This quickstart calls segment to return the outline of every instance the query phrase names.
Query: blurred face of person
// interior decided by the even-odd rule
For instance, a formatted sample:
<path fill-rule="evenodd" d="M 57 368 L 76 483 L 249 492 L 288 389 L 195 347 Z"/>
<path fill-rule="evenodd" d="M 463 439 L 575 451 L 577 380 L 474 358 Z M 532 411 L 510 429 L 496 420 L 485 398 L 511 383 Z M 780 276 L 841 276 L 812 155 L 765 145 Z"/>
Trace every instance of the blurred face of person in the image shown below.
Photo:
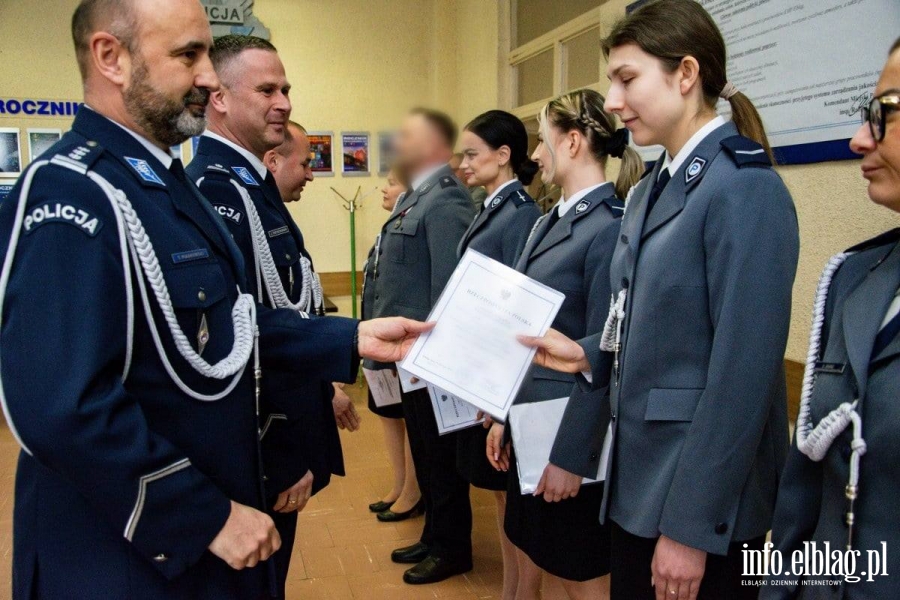
<path fill-rule="evenodd" d="M 382 189 L 382 208 L 387 211 L 392 211 L 401 193 L 407 190 L 399 181 L 395 173 L 391 171 L 388 176 L 385 185 Z"/>
<path fill-rule="evenodd" d="M 292 137 L 281 146 L 266 153 L 265 163 L 267 167 L 273 174 L 284 202 L 299 201 L 307 183 L 313 181 L 314 175 L 310 165 L 311 160 L 309 139 L 306 133 L 298 128 L 288 125 Z"/>
<path fill-rule="evenodd" d="M 863 176 L 868 182 L 868 193 L 873 202 L 900 213 L 900 110 L 891 110 L 887 109 L 884 132 L 884 139 L 879 142 L 873 136 L 868 123 L 863 123 L 851 141 L 851 150 L 863 156 L 861 167 Z M 900 96 L 900 49 L 891 54 L 882 72 L 874 93 L 875 98 L 886 96 Z"/>
<path fill-rule="evenodd" d="M 277 53 L 260 49 L 250 49 L 242 52 L 228 63 L 220 74 L 222 81 L 222 89 L 212 95 L 213 106 L 223 115 L 222 125 L 241 145 L 260 157 L 285 141 L 285 132 L 292 108 L 289 96 L 291 87 L 287 80 L 283 65 Z"/>
<path fill-rule="evenodd" d="M 125 110 L 136 126 L 150 139 L 165 148 L 182 143 L 191 137 L 202 133 L 206 126 L 206 110 L 211 93 L 219 89 L 219 82 L 208 55 L 212 42 L 211 32 L 203 10 L 199 3 L 174 0 L 161 0 L 150 7 L 149 3 L 133 2 L 133 8 L 138 25 L 134 37 L 134 51 L 130 56 L 130 69 L 125 69 L 122 91 Z"/>
<path fill-rule="evenodd" d="M 493 186 L 503 175 L 505 179 L 509 178 L 508 168 L 510 156 L 510 150 L 508 146 L 502 146 L 498 149 L 494 149 L 475 133 L 465 130 L 461 137 L 463 159 L 459 167 L 464 176 L 463 180 L 468 187 L 479 186 Z"/>
<path fill-rule="evenodd" d="M 465 182 L 465 176 L 464 171 L 461 166 L 463 159 L 460 155 L 454 154 L 449 163 L 450 168 L 454 173 L 457 178 L 461 181 Z"/>
<path fill-rule="evenodd" d="M 435 127 L 423 116 L 418 114 L 410 114 L 405 117 L 395 139 L 395 155 L 397 167 L 410 177 L 414 177 L 420 172 L 441 161 L 441 154 L 448 152 Z M 449 160 L 449 156 L 442 159 Z"/>
<path fill-rule="evenodd" d="M 604 107 L 605 111 L 616 114 L 629 131 L 635 143 L 642 146 L 658 144 L 665 146 L 671 153 L 679 148 L 669 148 L 674 145 L 681 125 L 690 110 L 689 96 L 701 95 L 700 82 L 695 71 L 696 60 L 691 57 L 683 58 L 682 67 L 671 73 L 666 72 L 661 61 L 657 58 L 645 52 L 635 44 L 626 44 L 611 49 L 607 69 L 610 86 Z"/>

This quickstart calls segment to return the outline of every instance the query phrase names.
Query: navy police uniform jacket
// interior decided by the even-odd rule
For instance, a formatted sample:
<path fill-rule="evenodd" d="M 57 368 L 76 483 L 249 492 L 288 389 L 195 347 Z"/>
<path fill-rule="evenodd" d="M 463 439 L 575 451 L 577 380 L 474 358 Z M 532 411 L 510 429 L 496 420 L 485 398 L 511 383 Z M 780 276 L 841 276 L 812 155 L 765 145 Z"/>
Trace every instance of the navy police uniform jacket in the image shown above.
<path fill-rule="evenodd" d="M 525 247 L 516 269 L 539 282 L 565 294 L 565 299 L 551 327 L 571 338 L 579 339 L 602 330 L 606 319 L 609 294 L 609 264 L 621 221 L 623 202 L 615 196 L 614 183 L 608 182 L 589 193 L 572 207 L 551 227 L 550 213 L 541 219 Z M 534 365 L 515 399 L 515 404 L 542 401 L 571 396 L 551 453 L 550 462 L 572 473 L 596 479 L 600 453 L 609 421 L 609 413 L 605 397 L 606 389 L 583 391 L 575 385 L 575 376 Z"/>
<path fill-rule="evenodd" d="M 318 491 L 328 485 L 332 474 L 344 475 L 343 457 L 332 405 L 333 389 L 332 383 L 293 371 L 263 371 L 261 407 L 263 463 L 268 495 L 273 498 L 299 481 L 309 468 L 314 473 L 313 490 Z M 258 171 L 244 156 L 219 140 L 204 135 L 199 142 L 196 154 L 186 169 L 191 180 L 197 183 L 202 194 L 222 217 L 243 255 L 248 292 L 259 298 L 253 243 L 250 226 L 242 198 L 232 180 L 248 191 L 266 232 L 266 237 L 283 286 L 291 302 L 298 302 L 304 280 L 299 261 L 306 253 L 302 235 L 283 202 L 271 172 L 261 181 Z M 263 288 L 263 296 L 268 306 L 274 306 Z"/>
<path fill-rule="evenodd" d="M 827 296 L 818 355 L 814 360 L 814 385 L 809 404 L 813 427 L 842 404 L 857 402 L 866 449 L 859 462 L 858 496 L 854 503 L 853 550 L 858 553 L 852 575 L 860 577 L 859 581 L 817 574 L 784 576 L 784 572 L 794 573 L 792 555 L 809 543 L 833 565 L 835 551 L 845 557 L 848 534 L 846 518 L 849 503 L 844 491 L 848 483 L 853 429 L 852 423 L 836 437 L 822 460 L 817 462 L 799 451 L 795 435 L 780 484 L 772 530 L 772 542 L 783 558 L 782 576 L 759 590 L 761 600 L 791 599 L 816 600 L 884 600 L 900 598 L 900 560 L 897 553 L 900 543 L 896 501 L 900 492 L 900 446 L 897 435 L 900 422 L 900 336 L 875 344 L 883 319 L 900 285 L 900 230 L 894 230 L 848 250 L 851 254 L 834 274 Z M 840 585 L 803 585 L 802 580 L 837 580 Z"/>
<path fill-rule="evenodd" d="M 791 311 L 791 296 L 799 249 L 797 217 L 791 197 L 760 145 L 738 134 L 735 124 L 727 122 L 709 132 L 671 178 L 648 216 L 649 195 L 665 162 L 662 157 L 630 194 L 610 270 L 610 285 L 614 298 L 626 290 L 619 370 L 609 387 L 613 435 L 606 489 L 609 517 L 626 531 L 648 539 L 664 535 L 686 545 L 724 556 L 730 544 L 763 536 L 770 527 L 777 486 L 788 448 L 788 427 L 783 363 Z M 597 381 L 609 381 L 610 355 L 600 352 L 598 336 L 583 345 Z"/>
<path fill-rule="evenodd" d="M 152 341 L 148 318 L 160 324 L 159 335 L 174 369 L 189 386 L 209 395 L 224 390 L 227 382 L 202 378 L 182 358 L 152 296 L 150 315 L 145 314 L 136 284 L 131 321 L 124 269 L 116 218 L 106 195 L 83 172 L 95 170 L 128 196 L 153 245 L 181 328 L 196 351 L 204 318 L 210 331 L 202 357 L 211 363 L 223 359 L 233 344 L 231 311 L 244 277 L 243 259 L 219 219 L 187 180 L 177 178 L 126 130 L 87 108 L 80 110 L 69 133 L 44 156 L 76 168 L 51 164 L 35 171 L 9 280 L 5 284 L 0 342 L 3 407 L 11 429 L 23 446 L 17 471 L 14 525 L 13 596 L 16 600 L 78 598 L 97 600 L 240 600 L 262 597 L 269 588 L 266 566 L 236 572 L 206 549 L 228 518 L 231 500 L 259 508 L 263 507 L 251 364 L 234 389 L 218 401 L 197 401 L 179 390 L 168 375 Z M 289 312 L 258 308 L 262 368 L 289 367 L 346 381 L 355 376 L 354 320 L 304 320 Z M 0 208 L 0 251 L 6 261 L 19 192 L 36 167 L 32 165 Z M 134 342 L 128 345 L 130 324 Z"/>

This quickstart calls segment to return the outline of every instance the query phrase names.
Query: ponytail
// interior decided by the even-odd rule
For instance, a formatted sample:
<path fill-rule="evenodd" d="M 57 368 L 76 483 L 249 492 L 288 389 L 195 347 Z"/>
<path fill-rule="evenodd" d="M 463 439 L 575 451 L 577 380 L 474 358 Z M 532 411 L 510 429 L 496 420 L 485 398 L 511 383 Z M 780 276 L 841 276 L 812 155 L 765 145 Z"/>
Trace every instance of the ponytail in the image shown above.
<path fill-rule="evenodd" d="M 631 188 L 637 184 L 643 175 L 645 168 L 643 161 L 635 149 L 629 146 L 624 150 L 620 166 L 619 174 L 616 181 L 616 194 L 620 199 L 625 199 Z"/>
<path fill-rule="evenodd" d="M 728 98 L 732 111 L 732 120 L 740 134 L 760 144 L 765 150 L 773 165 L 776 161 L 760 116 L 756 108 L 750 99 L 739 90 Z"/>

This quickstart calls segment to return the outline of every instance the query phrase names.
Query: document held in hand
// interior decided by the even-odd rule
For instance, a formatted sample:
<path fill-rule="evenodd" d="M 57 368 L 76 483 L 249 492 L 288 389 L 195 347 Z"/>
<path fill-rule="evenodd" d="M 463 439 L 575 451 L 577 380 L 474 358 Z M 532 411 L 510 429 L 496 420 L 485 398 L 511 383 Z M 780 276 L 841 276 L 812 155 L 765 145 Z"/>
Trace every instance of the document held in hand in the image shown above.
<path fill-rule="evenodd" d="M 565 397 L 551 400 L 518 404 L 511 408 L 508 424 L 511 430 L 521 492 L 523 495 L 534 493 L 547 466 L 569 399 Z M 611 424 L 607 430 L 599 462 L 597 476 L 583 479 L 584 485 L 602 482 L 606 474 L 612 435 Z"/>
<path fill-rule="evenodd" d="M 518 343 L 517 335 L 543 336 L 550 327 L 565 298 L 563 294 L 533 280 L 521 273 L 470 249 L 465 253 L 429 316 L 429 321 L 436 321 L 436 328 L 418 338 L 402 363 L 402 367 L 417 377 L 447 391 L 499 420 L 504 421 L 533 359 L 535 351 Z"/>
<path fill-rule="evenodd" d="M 429 384 L 427 386 L 437 422 L 439 436 L 444 434 L 482 424 L 485 418 L 479 418 L 477 409 L 446 391 Z"/>

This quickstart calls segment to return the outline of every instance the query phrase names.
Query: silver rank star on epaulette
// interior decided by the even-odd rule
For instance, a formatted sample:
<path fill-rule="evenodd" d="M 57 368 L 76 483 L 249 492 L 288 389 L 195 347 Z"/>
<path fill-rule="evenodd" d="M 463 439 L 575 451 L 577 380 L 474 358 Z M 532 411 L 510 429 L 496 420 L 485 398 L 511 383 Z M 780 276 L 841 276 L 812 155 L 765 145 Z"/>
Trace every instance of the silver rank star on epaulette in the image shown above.
<path fill-rule="evenodd" d="M 103 151 L 95 141 L 87 141 L 84 145 L 80 145 L 73 148 L 66 154 L 58 154 L 51 158 L 50 163 L 66 167 L 83 174 L 87 173 L 90 167 Z"/>

